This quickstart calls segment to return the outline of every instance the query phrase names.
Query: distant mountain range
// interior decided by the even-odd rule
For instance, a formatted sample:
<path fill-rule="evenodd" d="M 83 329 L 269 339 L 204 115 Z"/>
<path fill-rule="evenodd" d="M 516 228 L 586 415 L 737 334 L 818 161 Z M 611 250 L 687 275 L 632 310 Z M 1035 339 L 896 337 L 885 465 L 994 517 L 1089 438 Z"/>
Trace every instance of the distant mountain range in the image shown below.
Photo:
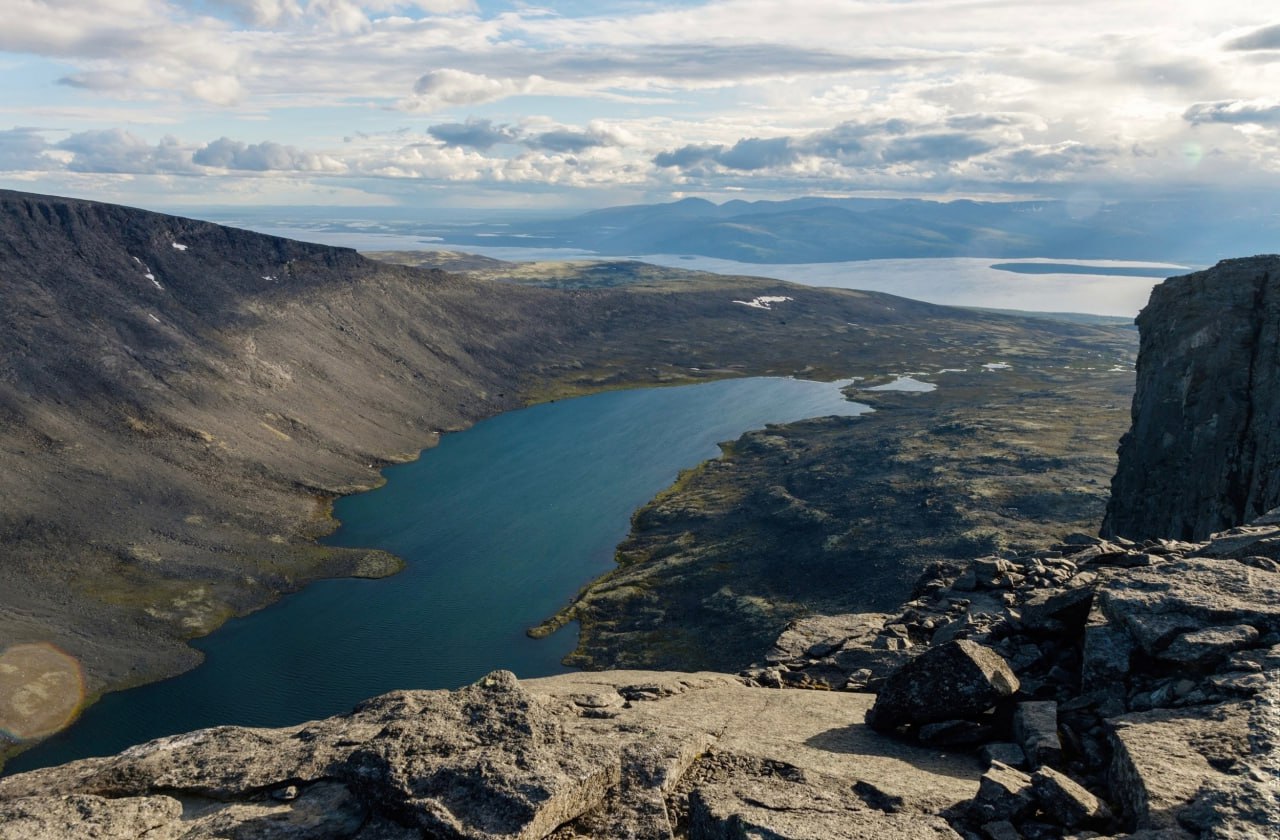
<path fill-rule="evenodd" d="M 693 197 L 671 203 L 612 207 L 566 218 L 514 218 L 466 226 L 428 221 L 378 220 L 378 224 L 336 221 L 352 214 L 336 209 L 308 221 L 327 230 L 379 231 L 436 237 L 460 248 L 492 246 L 566 248 L 592 251 L 604 256 L 659 254 L 695 255 L 758 263 L 826 262 L 890 258 L 964 257 L 1034 257 L 1171 261 L 1208 265 L 1225 256 L 1273 251 L 1280 247 L 1280 217 L 1271 206 L 1253 206 L 1247 202 L 1172 200 L 1102 204 L 1064 201 L 981 202 L 968 200 L 944 202 L 911 199 L 813 198 L 778 201 L 731 201 L 719 204 Z"/>
<path fill-rule="evenodd" d="M 1274 250 L 1280 239 L 1280 219 L 1248 208 L 1175 202 L 1154 202 L 1083 207 L 1064 201 L 1000 202 L 805 198 L 786 201 L 732 201 L 720 205 L 691 197 L 675 203 L 613 207 L 558 221 L 525 224 L 508 236 L 451 237 L 460 244 L 542 244 L 589 249 L 608 255 L 656 253 L 691 254 L 760 263 L 841 261 L 866 259 L 974 256 L 1145 259 L 1211 262 L 1224 255 Z"/>

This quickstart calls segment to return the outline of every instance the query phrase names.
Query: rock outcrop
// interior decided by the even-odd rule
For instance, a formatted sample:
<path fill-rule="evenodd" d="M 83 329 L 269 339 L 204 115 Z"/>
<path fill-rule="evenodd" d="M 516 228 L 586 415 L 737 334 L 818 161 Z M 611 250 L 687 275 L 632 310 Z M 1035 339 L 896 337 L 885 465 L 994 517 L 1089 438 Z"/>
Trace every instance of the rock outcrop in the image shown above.
<path fill-rule="evenodd" d="M 850 620 L 806 619 L 787 629 L 768 663 L 743 674 L 762 685 L 847 688 L 878 693 L 869 721 L 923 744 L 976 749 L 991 764 L 973 801 L 949 813 L 954 829 L 973 837 L 1060 837 L 1078 830 L 1164 832 L 1163 837 L 1268 838 L 1280 820 L 1280 563 L 1264 555 L 1241 555 L 1239 547 L 1280 540 L 1280 525 L 1256 524 L 1218 534 L 1203 542 L 1105 540 L 1079 535 L 1027 557 L 988 557 L 926 577 L 900 615 L 882 616 L 878 631 Z M 888 646 L 897 651 L 897 661 L 882 656 Z M 994 690 L 1012 683 L 1013 693 Z"/>
<path fill-rule="evenodd" d="M 1280 256 L 1226 260 L 1211 269 L 1171 279 L 1156 287 L 1137 321 L 1142 335 L 1130 432 L 1122 439 L 1109 509 L 1101 532 L 1108 537 L 1203 539 L 1212 533 L 1243 524 L 1280 504 L 1280 428 L 1274 421 L 1280 408 Z"/>
<path fill-rule="evenodd" d="M 457 692 L 397 692 L 366 701 L 348 715 L 277 730 L 224 727 L 154 741 L 110 758 L 88 760 L 0 779 L 0 837 L 11 838 L 260 838 L 598 838 L 884 838 L 954 840 L 959 837 L 940 814 L 976 793 L 980 768 L 974 757 L 904 743 L 878 734 L 859 722 L 873 699 L 866 694 L 755 689 L 728 675 L 617 671 L 521 681 L 501 671 Z"/>

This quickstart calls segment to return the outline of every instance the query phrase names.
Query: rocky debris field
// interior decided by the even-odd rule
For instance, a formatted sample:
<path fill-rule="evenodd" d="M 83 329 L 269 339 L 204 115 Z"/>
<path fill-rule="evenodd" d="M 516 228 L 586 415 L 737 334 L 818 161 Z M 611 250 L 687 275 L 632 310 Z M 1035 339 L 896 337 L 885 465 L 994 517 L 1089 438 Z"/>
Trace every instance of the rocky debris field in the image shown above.
<path fill-rule="evenodd" d="M 1045 551 L 978 558 L 965 566 L 938 564 L 924 574 L 911 601 L 898 614 L 819 617 L 793 622 L 762 665 L 743 674 L 757 685 L 875 692 L 878 697 L 867 718 L 872 727 L 922 745 L 977 751 L 988 765 L 976 797 L 946 812 L 954 828 L 966 836 L 993 840 L 1097 836 L 1140 830 L 1147 837 L 1275 838 L 1280 819 L 1280 516 L 1273 514 L 1200 542 L 1104 540 L 1078 533 Z"/>
<path fill-rule="evenodd" d="M 1196 543 L 1110 541 L 1075 533 L 1048 550 L 934 566 L 900 612 L 800 619 L 783 634 L 765 664 L 739 675 L 616 670 L 521 681 L 502 671 L 457 692 L 397 692 L 366 701 L 348 715 L 277 730 L 222 727 L 159 740 L 111 756 L 0 779 L 0 822 L 8 837 L 195 838 L 780 838 L 784 840 L 967 838 L 974 840 L 1275 838 L 1280 808 L 1280 514 Z"/>

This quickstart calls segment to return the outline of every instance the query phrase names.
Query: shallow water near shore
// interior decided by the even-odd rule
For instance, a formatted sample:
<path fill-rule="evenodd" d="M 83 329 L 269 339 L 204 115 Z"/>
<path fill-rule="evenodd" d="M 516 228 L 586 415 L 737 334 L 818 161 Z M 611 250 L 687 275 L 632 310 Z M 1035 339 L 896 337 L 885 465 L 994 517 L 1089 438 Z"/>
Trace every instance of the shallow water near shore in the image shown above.
<path fill-rule="evenodd" d="M 282 726 L 345 712 L 365 698 L 396 689 L 456 688 L 501 667 L 527 678 L 565 672 L 560 660 L 575 647 L 575 627 L 535 642 L 524 633 L 565 604 L 583 584 L 612 568 L 614 547 L 627 535 L 631 513 L 675 480 L 678 471 L 717 455 L 717 442 L 733 439 L 746 430 L 817 416 L 859 414 L 869 409 L 842 397 L 840 385 L 779 378 L 748 378 L 677 387 L 611 392 L 537 406 L 488 419 L 463 432 L 449 435 L 415 462 L 387 468 L 385 487 L 337 501 L 335 514 L 343 526 L 327 541 L 335 545 L 382 548 L 405 558 L 407 570 L 386 580 L 322 580 L 258 613 L 235 620 L 193 644 L 207 655 L 201 667 L 176 678 L 105 696 L 71 728 L 7 763 L 6 774 L 89 756 L 111 754 L 144 740 L 214 725 Z"/>

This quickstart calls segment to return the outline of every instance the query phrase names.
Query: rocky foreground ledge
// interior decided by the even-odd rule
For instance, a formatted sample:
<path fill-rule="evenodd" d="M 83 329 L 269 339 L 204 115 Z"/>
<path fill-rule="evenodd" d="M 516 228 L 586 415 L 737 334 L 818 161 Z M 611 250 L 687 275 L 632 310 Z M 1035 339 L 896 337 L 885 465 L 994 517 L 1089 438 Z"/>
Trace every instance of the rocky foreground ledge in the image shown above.
<path fill-rule="evenodd" d="M 987 766 L 976 797 L 945 812 L 953 828 L 967 837 L 1034 838 L 1125 836 L 1148 838 L 1280 838 L 1280 515 L 1274 512 L 1251 525 L 1216 534 L 1205 542 L 1103 540 L 1080 534 L 1027 557 L 981 557 L 964 568 L 939 564 L 928 571 L 900 615 L 818 617 L 796 622 L 782 635 L 765 665 L 745 673 L 756 684 L 876 692 L 868 719 L 876 728 L 922 745 L 977 750 Z"/>
<path fill-rule="evenodd" d="M 578 838 L 784 838 L 798 840 L 957 838 L 1275 838 L 1280 833 L 1280 515 L 1197 543 L 1106 541 L 1080 534 L 1027 557 L 981 557 L 965 567 L 934 566 L 899 615 L 820 617 L 797 622 L 781 637 L 767 664 L 741 676 L 630 671 L 573 674 L 524 682 L 500 671 L 460 691 L 398 692 L 371 699 L 347 715 L 284 729 L 216 728 L 150 742 L 110 758 L 92 759 L 0 779 L 0 832 L 6 838 Z"/>

